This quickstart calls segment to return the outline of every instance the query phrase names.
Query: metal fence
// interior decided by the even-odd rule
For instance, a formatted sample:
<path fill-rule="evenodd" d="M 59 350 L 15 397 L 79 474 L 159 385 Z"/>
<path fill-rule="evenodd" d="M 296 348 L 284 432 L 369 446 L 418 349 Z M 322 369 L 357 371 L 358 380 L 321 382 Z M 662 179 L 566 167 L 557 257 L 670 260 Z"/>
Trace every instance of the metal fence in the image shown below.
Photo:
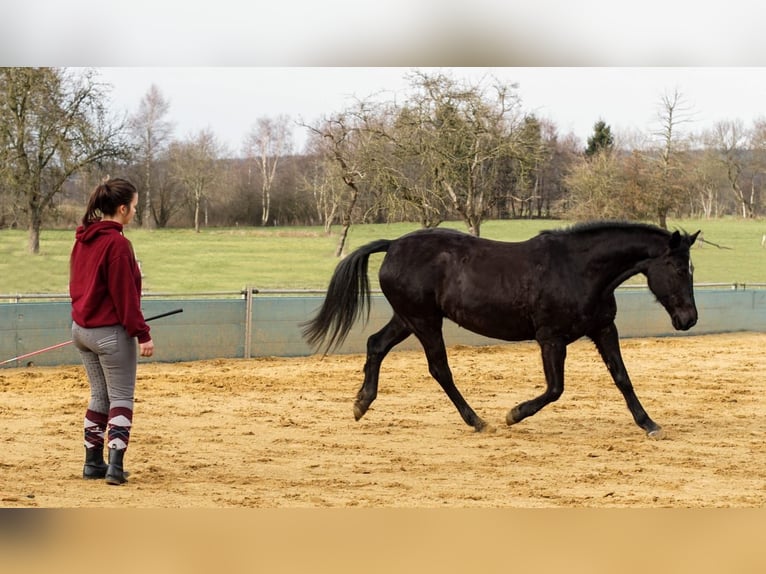
<path fill-rule="evenodd" d="M 180 307 L 184 311 L 150 323 L 156 348 L 154 357 L 142 361 L 187 361 L 221 358 L 247 358 L 269 356 L 304 356 L 313 352 L 302 339 L 300 324 L 310 318 L 322 303 L 324 290 L 264 290 L 248 287 L 239 291 L 184 294 L 166 293 L 144 293 L 142 303 L 145 316 L 157 315 Z M 766 284 L 697 284 L 695 293 L 699 314 L 699 323 L 687 333 L 673 331 L 668 315 L 645 286 L 621 287 L 616 293 L 618 307 L 617 324 L 622 337 L 676 336 L 738 331 L 766 331 Z M 67 295 L 35 294 L 0 295 L 0 312 L 0 362 L 68 341 L 71 337 L 70 303 Z M 361 353 L 365 351 L 367 337 L 386 323 L 392 311 L 380 293 L 373 295 L 369 323 L 356 325 L 338 353 Z M 79 364 L 79 355 L 71 344 L 5 364 L 10 367 L 32 364 L 44 366 Z M 482 345 L 504 343 L 466 331 L 445 320 L 445 340 L 448 345 Z M 396 349 L 419 349 L 416 339 L 410 337 Z"/>

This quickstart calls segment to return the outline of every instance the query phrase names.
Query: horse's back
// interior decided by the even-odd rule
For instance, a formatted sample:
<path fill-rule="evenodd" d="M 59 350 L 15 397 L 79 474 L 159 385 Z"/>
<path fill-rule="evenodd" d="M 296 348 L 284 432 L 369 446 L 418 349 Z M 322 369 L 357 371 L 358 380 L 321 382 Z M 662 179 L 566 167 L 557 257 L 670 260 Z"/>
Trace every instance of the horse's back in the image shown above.
<path fill-rule="evenodd" d="M 413 232 L 394 241 L 389 248 L 379 273 L 381 288 L 395 312 L 401 316 L 446 317 L 466 328 L 493 337 L 509 339 L 529 339 L 532 335 L 530 318 L 540 291 L 536 284 L 541 256 L 533 242 L 510 243 L 483 239 L 458 231 L 443 229 L 432 229 Z"/>
<path fill-rule="evenodd" d="M 518 275 L 543 262 L 539 260 L 546 255 L 539 236 L 522 242 L 504 242 L 477 237 L 457 230 L 436 228 L 419 230 L 400 237 L 391 243 L 381 269 L 381 276 L 388 273 L 399 274 L 404 270 L 408 273 L 432 273 L 438 268 L 444 273 L 453 273 L 460 270 L 498 276 L 508 272 L 513 275 Z"/>
<path fill-rule="evenodd" d="M 435 281 L 442 274 L 453 272 L 456 266 L 464 265 L 479 254 L 486 251 L 489 241 L 456 230 L 435 228 L 415 231 L 394 240 L 389 247 L 380 271 L 381 282 L 385 282 L 389 276 L 401 279 L 403 274 L 408 277 L 419 276 Z"/>

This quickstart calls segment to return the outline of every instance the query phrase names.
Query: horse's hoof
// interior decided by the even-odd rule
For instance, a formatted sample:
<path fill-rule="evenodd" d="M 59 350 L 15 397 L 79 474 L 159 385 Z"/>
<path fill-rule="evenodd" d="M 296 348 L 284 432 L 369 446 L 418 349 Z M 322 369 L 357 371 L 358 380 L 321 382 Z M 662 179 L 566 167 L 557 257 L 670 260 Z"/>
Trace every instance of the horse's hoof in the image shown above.
<path fill-rule="evenodd" d="M 495 426 L 487 423 L 485 423 L 480 427 L 476 427 L 476 432 L 487 434 L 491 434 L 496 432 L 496 430 L 497 430 Z"/>
<path fill-rule="evenodd" d="M 472 425 L 476 432 L 493 432 L 491 425 L 488 425 L 483 419 L 476 417 L 474 424 Z"/>
<path fill-rule="evenodd" d="M 367 410 L 367 407 L 362 406 L 360 403 L 356 402 L 353 407 L 354 415 L 355 420 L 358 421 L 363 417 Z"/>
<path fill-rule="evenodd" d="M 522 419 L 518 412 L 518 407 L 515 407 L 508 411 L 506 418 L 506 423 L 509 427 L 521 421 Z"/>
<path fill-rule="evenodd" d="M 651 431 L 647 431 L 647 437 L 655 440 L 660 440 L 665 438 L 665 431 L 660 427 L 659 427 Z"/>

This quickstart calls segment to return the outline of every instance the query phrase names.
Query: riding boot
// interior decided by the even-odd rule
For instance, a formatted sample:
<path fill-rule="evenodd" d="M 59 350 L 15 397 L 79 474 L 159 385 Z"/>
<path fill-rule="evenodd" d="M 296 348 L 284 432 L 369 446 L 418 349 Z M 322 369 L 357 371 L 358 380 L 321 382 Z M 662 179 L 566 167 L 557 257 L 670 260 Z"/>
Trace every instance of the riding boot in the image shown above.
<path fill-rule="evenodd" d="M 107 465 L 104 461 L 103 451 L 104 447 L 104 434 L 107 424 L 107 414 L 88 408 L 85 415 L 84 422 L 84 445 L 86 450 L 85 463 L 83 469 L 83 479 L 103 479 L 106 473 Z"/>
<path fill-rule="evenodd" d="M 123 460 L 126 449 L 122 449 L 110 448 L 108 456 L 108 468 L 105 475 L 106 483 L 110 485 L 120 485 L 127 482 L 127 474 L 123 469 Z"/>
<path fill-rule="evenodd" d="M 85 463 L 83 469 L 83 479 L 103 479 L 106 475 L 108 466 L 105 462 L 103 456 L 103 446 L 99 447 L 86 448 Z"/>

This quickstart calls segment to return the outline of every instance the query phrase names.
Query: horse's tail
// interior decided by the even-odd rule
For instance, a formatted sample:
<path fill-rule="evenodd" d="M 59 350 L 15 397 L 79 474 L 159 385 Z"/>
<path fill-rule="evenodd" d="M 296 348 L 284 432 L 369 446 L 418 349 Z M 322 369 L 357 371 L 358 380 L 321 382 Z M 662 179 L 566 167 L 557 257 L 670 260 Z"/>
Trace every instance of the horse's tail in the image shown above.
<path fill-rule="evenodd" d="M 324 346 L 325 353 L 329 352 L 342 344 L 356 321 L 363 316 L 368 320 L 370 309 L 370 289 L 368 277 L 368 261 L 371 254 L 387 251 L 392 241 L 381 239 L 362 246 L 353 252 L 338 264 L 329 284 L 324 302 L 314 318 L 301 324 L 303 338 L 315 349 Z"/>

